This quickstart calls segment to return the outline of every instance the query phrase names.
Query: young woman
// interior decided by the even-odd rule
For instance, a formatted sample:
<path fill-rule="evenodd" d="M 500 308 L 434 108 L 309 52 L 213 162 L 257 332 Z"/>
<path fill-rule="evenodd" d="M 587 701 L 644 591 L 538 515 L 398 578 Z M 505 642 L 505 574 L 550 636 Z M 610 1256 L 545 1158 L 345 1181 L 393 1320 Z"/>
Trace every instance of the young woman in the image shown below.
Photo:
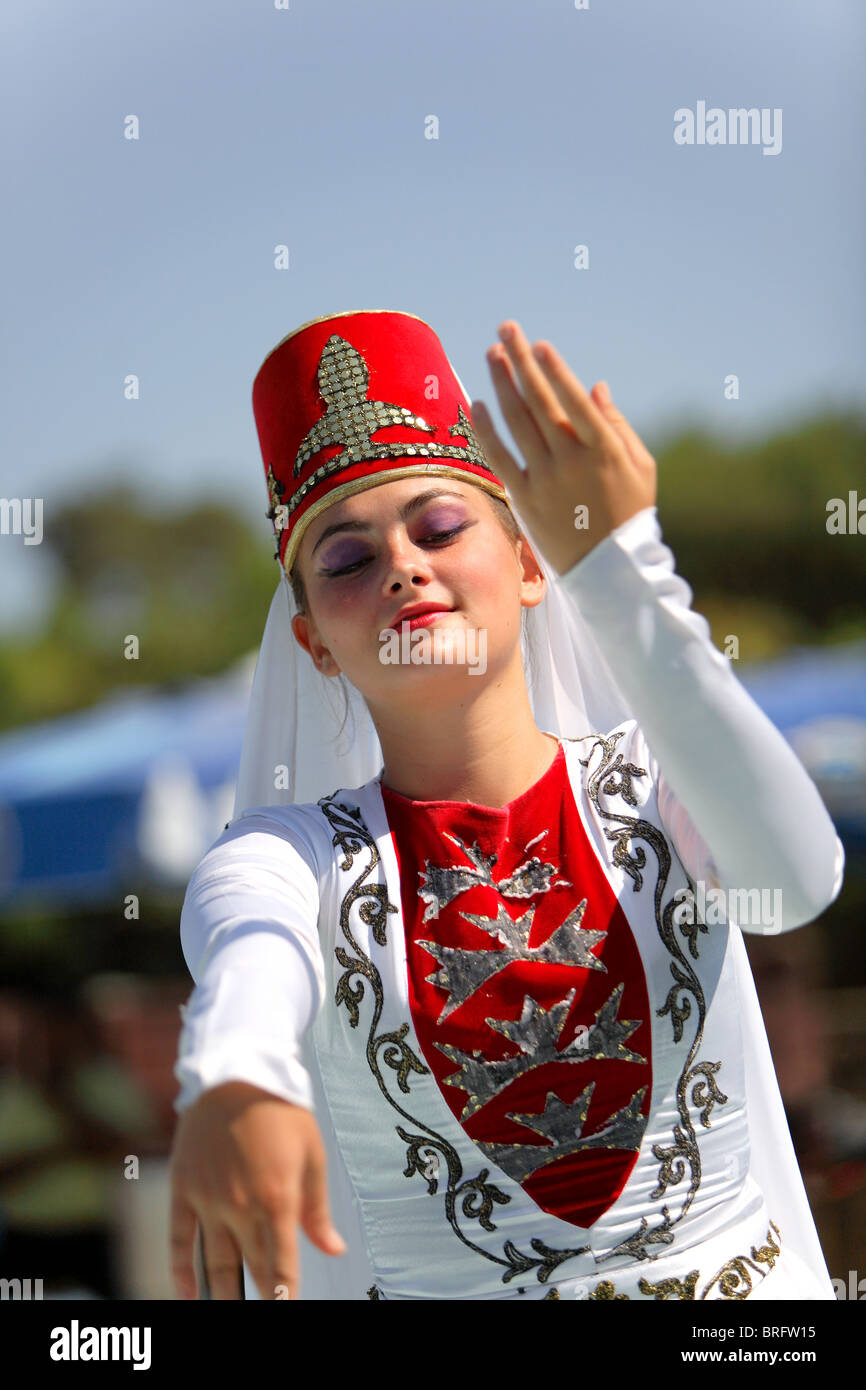
<path fill-rule="evenodd" d="M 194 1298 L 193 1241 L 200 1226 L 212 1296 L 336 1298 L 827 1299 L 834 1297 L 791 1145 L 741 933 L 787 931 L 816 918 L 841 889 L 844 852 L 813 782 L 714 646 L 658 529 L 655 462 L 599 383 L 589 395 L 554 349 L 506 322 L 488 356 L 498 397 L 526 468 L 505 449 L 480 402 L 472 407 L 434 332 L 414 315 L 365 310 L 313 320 L 282 341 L 259 370 L 253 397 L 282 569 L 256 670 L 234 819 L 199 864 L 186 893 L 180 934 L 195 988 L 183 1016 L 173 1171 L 172 1250 L 178 1294 Z M 345 689 L 348 738 L 326 696 L 337 681 Z"/>

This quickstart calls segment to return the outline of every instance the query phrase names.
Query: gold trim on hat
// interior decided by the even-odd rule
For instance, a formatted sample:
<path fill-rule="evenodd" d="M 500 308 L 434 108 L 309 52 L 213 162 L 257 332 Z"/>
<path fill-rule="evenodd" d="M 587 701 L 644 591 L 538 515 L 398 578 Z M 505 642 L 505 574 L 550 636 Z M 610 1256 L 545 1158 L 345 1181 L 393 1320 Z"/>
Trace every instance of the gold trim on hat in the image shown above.
<path fill-rule="evenodd" d="M 438 476 L 451 477 L 477 486 L 508 503 L 509 499 L 504 488 L 480 476 L 447 464 L 410 464 L 404 468 L 390 469 L 371 475 L 366 475 L 336 486 L 325 497 L 318 500 L 301 516 L 290 535 L 282 563 L 288 576 L 302 538 L 310 523 L 329 507 L 349 496 L 387 482 L 410 476 Z"/>
<path fill-rule="evenodd" d="M 266 356 L 256 374 L 257 378 L 266 363 L 273 354 L 289 340 L 307 328 L 315 324 L 339 318 L 367 314 L 382 314 L 399 315 L 411 318 L 424 324 L 430 331 L 435 333 L 431 325 L 418 316 L 402 310 L 366 309 L 365 310 L 343 311 L 321 315 L 307 321 L 285 336 Z"/>

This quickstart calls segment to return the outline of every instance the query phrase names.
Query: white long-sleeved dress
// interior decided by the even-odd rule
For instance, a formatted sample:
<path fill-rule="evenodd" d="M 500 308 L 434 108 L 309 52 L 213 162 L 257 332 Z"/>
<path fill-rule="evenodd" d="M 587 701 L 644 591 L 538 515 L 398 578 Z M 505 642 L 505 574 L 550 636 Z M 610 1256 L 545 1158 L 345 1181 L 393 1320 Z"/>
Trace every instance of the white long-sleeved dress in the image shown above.
<path fill-rule="evenodd" d="M 315 1110 L 328 1150 L 332 1211 L 350 1252 L 327 1258 L 302 1238 L 302 1298 L 825 1299 L 834 1297 L 790 1142 L 741 932 L 785 932 L 814 919 L 841 891 L 844 852 L 816 788 L 787 743 L 749 696 L 714 645 L 649 507 L 618 528 L 558 582 L 580 607 L 637 719 L 606 730 L 575 729 L 551 746 L 551 765 L 535 785 L 505 807 L 408 800 L 372 779 L 361 787 L 335 789 L 312 804 L 249 808 L 226 829 L 195 870 L 184 901 L 180 936 L 195 988 L 186 1007 L 177 1068 L 180 1111 L 210 1087 L 237 1078 Z M 247 1271 L 246 1297 L 258 1297 Z"/>

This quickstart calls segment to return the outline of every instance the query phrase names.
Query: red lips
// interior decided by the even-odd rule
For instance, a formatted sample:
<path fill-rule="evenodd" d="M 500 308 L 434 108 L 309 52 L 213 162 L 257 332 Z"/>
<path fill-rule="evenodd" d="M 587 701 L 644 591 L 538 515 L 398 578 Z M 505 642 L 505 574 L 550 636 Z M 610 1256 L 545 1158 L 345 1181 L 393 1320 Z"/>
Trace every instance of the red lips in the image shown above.
<path fill-rule="evenodd" d="M 393 625 L 396 629 L 402 622 L 424 615 L 441 612 L 449 612 L 454 610 L 445 605 L 436 603 L 420 603 L 412 605 L 408 605 L 396 615 Z"/>

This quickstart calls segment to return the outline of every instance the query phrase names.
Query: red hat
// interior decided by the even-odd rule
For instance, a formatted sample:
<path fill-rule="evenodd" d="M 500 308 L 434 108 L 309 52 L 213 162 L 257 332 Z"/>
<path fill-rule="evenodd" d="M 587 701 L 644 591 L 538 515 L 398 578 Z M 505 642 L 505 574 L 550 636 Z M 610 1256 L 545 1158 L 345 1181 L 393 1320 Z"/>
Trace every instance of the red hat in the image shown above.
<path fill-rule="evenodd" d="M 310 522 L 329 506 L 367 488 L 410 475 L 449 476 L 472 482 L 507 502 L 506 489 L 488 464 L 472 428 L 469 400 L 434 330 L 417 316 L 397 311 L 365 310 L 326 315 L 302 324 L 275 347 L 258 370 L 253 387 L 253 409 L 265 466 L 272 519 L 277 539 L 277 555 L 289 574 L 303 534 Z"/>

